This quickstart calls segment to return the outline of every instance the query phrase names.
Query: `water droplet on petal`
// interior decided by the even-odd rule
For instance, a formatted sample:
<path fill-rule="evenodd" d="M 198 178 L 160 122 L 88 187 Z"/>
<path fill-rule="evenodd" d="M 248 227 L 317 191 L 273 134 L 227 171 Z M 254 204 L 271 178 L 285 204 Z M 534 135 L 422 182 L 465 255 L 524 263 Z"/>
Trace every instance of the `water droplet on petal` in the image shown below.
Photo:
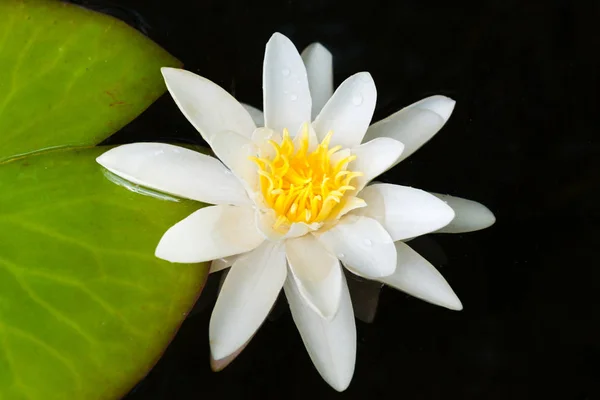
<path fill-rule="evenodd" d="M 352 99 L 352 103 L 357 106 L 361 105 L 363 103 L 363 99 L 362 95 L 358 94 L 356 95 L 354 95 Z"/>
<path fill-rule="evenodd" d="M 290 98 L 292 101 L 296 101 L 298 97 L 296 94 L 292 94 L 290 97 Z"/>
<path fill-rule="evenodd" d="M 286 68 L 285 67 L 282 71 L 282 75 L 287 77 L 288 76 L 290 75 L 290 70 Z"/>
<path fill-rule="evenodd" d="M 345 254 L 343 253 L 339 253 L 338 256 L 339 259 L 341 259 L 345 257 Z"/>
<path fill-rule="evenodd" d="M 365 239 L 364 242 L 366 246 L 370 246 L 372 245 L 372 241 L 368 239 Z"/>

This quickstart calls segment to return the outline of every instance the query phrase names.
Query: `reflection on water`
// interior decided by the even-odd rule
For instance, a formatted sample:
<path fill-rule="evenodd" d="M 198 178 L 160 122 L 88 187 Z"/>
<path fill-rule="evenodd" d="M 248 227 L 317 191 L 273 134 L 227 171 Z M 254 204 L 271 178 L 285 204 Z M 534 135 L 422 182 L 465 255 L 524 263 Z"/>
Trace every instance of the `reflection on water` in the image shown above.
<path fill-rule="evenodd" d="M 103 169 L 103 174 L 107 179 L 116 184 L 125 188 L 130 191 L 135 193 L 152 197 L 162 200 L 176 202 L 180 201 L 178 198 L 162 193 L 151 190 L 134 184 L 120 177 L 105 169 Z"/>

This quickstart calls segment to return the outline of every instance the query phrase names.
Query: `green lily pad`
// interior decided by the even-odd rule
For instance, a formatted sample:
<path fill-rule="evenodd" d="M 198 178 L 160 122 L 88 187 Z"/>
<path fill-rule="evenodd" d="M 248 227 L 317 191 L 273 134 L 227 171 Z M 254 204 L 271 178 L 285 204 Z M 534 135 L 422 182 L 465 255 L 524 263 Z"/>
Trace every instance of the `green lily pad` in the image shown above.
<path fill-rule="evenodd" d="M 118 399 L 147 373 L 160 356 L 199 294 L 207 275 L 207 265 L 172 264 L 154 257 L 155 246 L 166 229 L 198 208 L 198 203 L 177 199 L 128 184 L 98 166 L 94 159 L 106 149 L 90 148 L 52 151 L 17 159 L 0 166 L 0 398 L 13 400 L 26 399 Z"/>
<path fill-rule="evenodd" d="M 160 75 L 160 66 L 181 66 L 178 61 L 143 35 L 119 20 L 69 4 L 48 0 L 0 0 L 0 161 L 12 156 L 55 147 L 96 145 L 136 117 L 167 90 Z"/>
<path fill-rule="evenodd" d="M 147 38 L 118 20 L 72 5 L 50 0 L 0 0 L 0 400 L 83 399 L 87 400 L 118 399 L 146 374 L 162 353 L 198 296 L 207 276 L 207 265 L 178 265 L 154 258 L 154 249 L 163 233 L 172 225 L 192 212 L 201 205 L 138 188 L 107 173 L 94 160 L 105 149 L 79 146 L 94 146 L 135 118 L 166 90 L 159 67 L 180 66 L 179 62 Z"/>

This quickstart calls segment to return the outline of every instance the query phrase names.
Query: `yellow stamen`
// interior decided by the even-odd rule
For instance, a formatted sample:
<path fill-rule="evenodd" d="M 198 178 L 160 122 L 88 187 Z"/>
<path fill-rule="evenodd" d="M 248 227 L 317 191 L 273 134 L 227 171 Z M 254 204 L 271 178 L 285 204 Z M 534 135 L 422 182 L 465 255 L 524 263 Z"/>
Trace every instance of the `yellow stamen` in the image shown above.
<path fill-rule="evenodd" d="M 260 176 L 260 186 L 266 204 L 275 211 L 277 218 L 273 228 L 277 229 L 286 223 L 303 222 L 309 223 L 326 221 L 336 218 L 339 207 L 335 207 L 347 196 L 357 188 L 350 183 L 355 178 L 364 174 L 347 170 L 347 165 L 357 158 L 353 154 L 342 158 L 336 157 L 337 161 L 332 161 L 333 156 L 343 148 L 339 146 L 329 147 L 333 131 L 328 132 L 324 139 L 313 151 L 309 152 L 309 124 L 304 124 L 302 132 L 292 141 L 288 130 L 284 128 L 281 143 L 268 140 L 274 151 L 273 156 L 257 157 L 248 157 L 257 165 Z"/>

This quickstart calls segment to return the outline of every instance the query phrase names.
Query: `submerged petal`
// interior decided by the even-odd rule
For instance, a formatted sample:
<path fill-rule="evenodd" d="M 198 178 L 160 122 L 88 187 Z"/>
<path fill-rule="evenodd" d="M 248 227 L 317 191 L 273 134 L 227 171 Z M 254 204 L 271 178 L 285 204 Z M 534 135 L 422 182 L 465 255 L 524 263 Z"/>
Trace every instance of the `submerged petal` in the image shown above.
<path fill-rule="evenodd" d="M 371 121 L 375 107 L 377 94 L 375 84 L 370 74 L 365 71 L 354 75 L 345 80 L 337 89 L 333 95 L 327 102 L 313 123 L 320 141 L 331 131 L 335 132 L 330 142 L 332 146 L 340 145 L 346 148 L 358 146 L 362 141 Z"/>
<path fill-rule="evenodd" d="M 275 33 L 268 42 L 266 46 L 263 68 L 263 97 L 265 126 L 278 132 L 282 132 L 285 127 L 292 133 L 296 133 L 304 123 L 311 122 L 311 98 L 307 78 L 307 72 L 300 55 L 292 42 L 286 37 L 279 33 Z"/>
<path fill-rule="evenodd" d="M 353 270 L 366 277 L 376 278 L 392 274 L 396 267 L 396 251 L 392 239 L 386 230 L 375 219 L 349 214 L 343 218 L 332 228 L 322 233 L 315 234 L 320 242 L 324 244 L 326 248 L 338 257 L 342 262 Z"/>
<path fill-rule="evenodd" d="M 257 231 L 254 222 L 254 211 L 252 207 L 240 207 L 224 205 L 201 208 L 170 228 L 162 237 L 156 249 L 155 256 L 172 262 L 187 263 L 203 262 L 247 252 L 254 249 L 264 241 L 264 237 Z"/>
<path fill-rule="evenodd" d="M 353 214 L 366 216 L 375 219 L 380 222 L 395 242 L 396 241 L 411 238 L 435 231 L 447 225 L 454 217 L 454 211 L 444 202 L 432 195 L 424 191 L 409 187 L 397 185 L 379 183 L 368 186 L 358 194 L 366 201 L 367 207 L 355 210 Z"/>
<path fill-rule="evenodd" d="M 431 193 L 448 204 L 455 211 L 455 217 L 450 223 L 437 231 L 441 233 L 460 233 L 476 231 L 487 228 L 494 224 L 496 219 L 493 213 L 484 205 L 474 201 L 448 195 Z"/>
<path fill-rule="evenodd" d="M 393 274 L 379 279 L 379 281 L 420 299 L 453 310 L 462 310 L 462 304 L 443 276 L 425 259 L 403 242 L 396 242 L 395 244 L 398 256 L 398 262 L 396 270 Z"/>
<path fill-rule="evenodd" d="M 378 281 L 363 278 L 348 270 L 344 277 L 346 277 L 350 293 L 355 317 L 359 320 L 366 323 L 373 323 L 377 311 L 381 289 L 383 288 L 384 284 Z"/>
<path fill-rule="evenodd" d="M 256 127 L 250 115 L 236 99 L 223 89 L 211 81 L 186 70 L 165 67 L 161 69 L 164 78 L 168 89 L 179 108 L 192 125 L 199 131 L 205 141 L 210 144 L 210 140 L 213 135 L 221 131 L 230 130 L 249 137 Z"/>
<path fill-rule="evenodd" d="M 339 392 L 343 391 L 348 387 L 353 376 L 356 356 L 356 328 L 352 305 L 347 285 L 344 276 L 342 284 L 340 302 L 338 312 L 331 320 L 324 319 L 310 307 L 306 305 L 294 280 L 288 277 L 284 287 L 285 293 L 289 303 L 292 316 L 313 364 L 326 382 Z"/>
<path fill-rule="evenodd" d="M 302 52 L 301 56 L 306 67 L 310 92 L 312 100 L 312 119 L 315 119 L 325 104 L 333 94 L 333 59 L 332 55 L 324 46 L 319 43 L 312 43 Z"/>
<path fill-rule="evenodd" d="M 405 145 L 405 149 L 402 155 L 397 161 L 397 163 L 408 157 L 434 136 L 444 125 L 450 117 L 455 105 L 455 101 L 445 96 L 436 95 L 426 98 L 411 105 L 372 125 L 368 130 L 364 139 L 366 141 L 379 137 L 389 137 L 397 140 L 401 142 Z"/>
<path fill-rule="evenodd" d="M 341 294 L 342 280 L 342 270 L 338 259 L 330 253 L 311 235 L 307 235 L 286 241 L 286 254 L 292 278 L 307 305 L 324 318 L 329 319 L 335 315 L 338 309 Z"/>
<path fill-rule="evenodd" d="M 225 358 L 234 353 L 248 341 L 264 321 L 276 300 L 286 278 L 286 269 L 284 248 L 279 244 L 266 242 L 253 251 L 238 258 L 231 268 L 223 284 L 212 314 L 209 329 L 209 338 L 212 357 L 217 360 Z"/>
<path fill-rule="evenodd" d="M 217 159 L 182 147 L 159 143 L 134 143 L 120 146 L 107 151 L 97 158 L 97 162 L 115 174 L 133 183 L 153 189 L 185 198 L 212 204 L 231 204 L 242 205 L 251 203 L 241 182 Z"/>

